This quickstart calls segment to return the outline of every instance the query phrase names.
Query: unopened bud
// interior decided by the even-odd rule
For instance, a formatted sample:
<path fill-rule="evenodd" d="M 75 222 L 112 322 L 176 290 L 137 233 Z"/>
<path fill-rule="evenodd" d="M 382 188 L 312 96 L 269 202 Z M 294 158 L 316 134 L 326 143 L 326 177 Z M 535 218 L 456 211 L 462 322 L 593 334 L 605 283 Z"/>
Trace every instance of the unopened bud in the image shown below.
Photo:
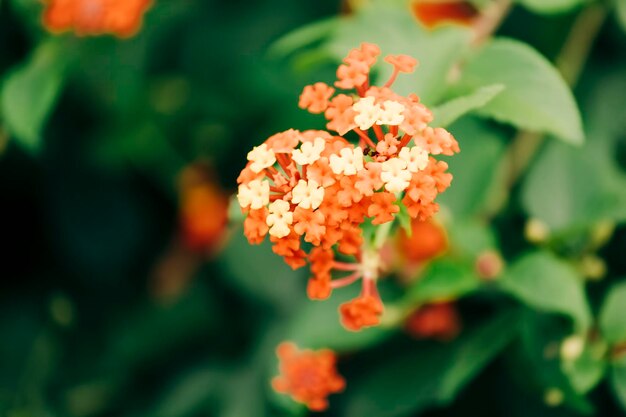
<path fill-rule="evenodd" d="M 546 241 L 550 235 L 550 231 L 547 225 L 542 221 L 536 218 L 531 218 L 526 222 L 524 233 L 527 240 L 533 243 L 541 243 Z"/>
<path fill-rule="evenodd" d="M 603 259 L 593 254 L 589 254 L 582 257 L 580 263 L 580 267 L 584 276 L 585 276 L 592 280 L 600 280 L 605 276 L 606 272 L 606 264 Z"/>
<path fill-rule="evenodd" d="M 481 253 L 476 260 L 475 266 L 476 272 L 481 279 L 488 280 L 492 280 L 498 277 L 501 273 L 504 267 L 504 262 L 502 258 L 498 252 L 492 250 L 488 250 Z"/>
<path fill-rule="evenodd" d="M 544 401 L 548 406 L 553 407 L 559 406 L 563 402 L 564 398 L 564 394 L 560 389 L 556 388 L 549 388 L 544 395 Z"/>
<path fill-rule="evenodd" d="M 571 361 L 575 360 L 580 357 L 585 347 L 585 342 L 584 338 L 579 335 L 573 335 L 564 339 L 561 345 L 560 350 L 560 354 L 562 359 L 567 361 Z"/>

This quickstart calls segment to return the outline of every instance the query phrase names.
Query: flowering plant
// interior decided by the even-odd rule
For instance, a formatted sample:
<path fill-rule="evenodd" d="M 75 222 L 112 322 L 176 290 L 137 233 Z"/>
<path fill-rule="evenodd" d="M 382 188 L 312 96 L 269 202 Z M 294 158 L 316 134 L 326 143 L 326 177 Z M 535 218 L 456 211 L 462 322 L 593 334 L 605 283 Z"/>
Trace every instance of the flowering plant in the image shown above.
<path fill-rule="evenodd" d="M 355 90 L 355 94 L 335 94 L 335 89 L 321 82 L 305 87 L 300 97 L 299 106 L 313 113 L 323 113 L 328 121 L 327 128 L 337 134 L 313 130 L 300 132 L 293 129 L 274 135 L 248 153 L 248 163 L 239 176 L 238 201 L 245 214 L 244 231 L 250 243 L 258 245 L 268 233 L 274 249 L 294 270 L 310 262 L 312 275 L 308 284 L 308 294 L 311 299 L 327 299 L 333 290 L 361 280 L 362 291 L 358 297 L 340 307 L 342 322 L 347 329 L 356 331 L 364 327 L 377 325 L 384 308 L 375 284 L 384 268 L 379 251 L 400 211 L 413 218 L 425 221 L 438 211 L 436 196 L 450 186 L 452 175 L 446 172 L 448 164 L 436 159 L 437 155 L 452 155 L 459 151 L 458 143 L 446 129 L 428 127 L 433 118 L 430 111 L 414 93 L 406 97 L 395 94 L 391 88 L 398 74 L 414 72 L 417 60 L 405 55 L 387 56 L 384 60 L 394 68 L 390 79 L 381 87 L 370 85 L 370 73 L 380 54 L 380 49 L 375 44 L 363 43 L 360 48 L 351 50 L 337 70 L 336 87 L 345 90 Z M 364 235 L 364 225 L 371 226 L 373 236 Z M 348 258 L 349 262 L 336 260 L 335 249 L 342 256 Z M 353 145 L 347 138 L 351 132 L 359 141 Z M 333 279 L 333 273 L 348 272 L 346 276 Z M 302 240 L 312 245 L 310 250 L 303 249 Z"/>

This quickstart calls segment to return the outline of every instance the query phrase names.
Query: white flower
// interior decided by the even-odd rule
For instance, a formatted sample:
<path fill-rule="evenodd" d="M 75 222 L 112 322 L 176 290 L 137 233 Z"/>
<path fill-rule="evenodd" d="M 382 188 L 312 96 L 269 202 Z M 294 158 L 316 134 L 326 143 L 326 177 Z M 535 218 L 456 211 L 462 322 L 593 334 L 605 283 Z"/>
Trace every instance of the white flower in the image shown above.
<path fill-rule="evenodd" d="M 296 186 L 292 189 L 292 202 L 302 208 L 307 209 L 315 209 L 319 207 L 324 197 L 324 188 L 319 186 L 319 184 L 314 180 L 304 181 L 306 180 L 300 180 Z"/>
<path fill-rule="evenodd" d="M 398 126 L 404 121 L 404 117 L 403 113 L 405 109 L 404 105 L 396 101 L 388 100 L 383 103 L 383 109 L 380 111 L 378 119 L 376 123 L 379 125 L 383 125 Z"/>
<path fill-rule="evenodd" d="M 408 170 L 406 161 L 398 158 L 393 158 L 382 163 L 381 179 L 385 184 L 385 189 L 390 192 L 397 193 L 404 191 L 409 186 L 412 175 L 410 171 Z"/>
<path fill-rule="evenodd" d="M 267 168 L 273 166 L 276 161 L 275 154 L 273 150 L 267 148 L 266 143 L 261 145 L 253 148 L 247 155 L 247 159 L 253 163 L 249 167 L 253 172 L 258 173 Z"/>
<path fill-rule="evenodd" d="M 373 126 L 380 118 L 382 111 L 380 105 L 374 104 L 375 98 L 370 96 L 359 99 L 352 107 L 357 114 L 354 118 L 354 122 L 358 125 L 361 130 L 366 130 Z"/>
<path fill-rule="evenodd" d="M 340 156 L 335 155 L 331 155 L 329 160 L 331 169 L 336 175 L 343 174 L 347 176 L 354 175 L 359 171 L 363 170 L 363 152 L 361 148 L 358 147 L 354 149 L 346 148 L 340 149 Z"/>
<path fill-rule="evenodd" d="M 298 164 L 302 166 L 314 163 L 318 160 L 325 147 L 326 142 L 323 138 L 317 137 L 319 138 L 315 138 L 314 142 L 304 142 L 300 148 L 292 151 L 292 157 L 294 161 Z"/>
<path fill-rule="evenodd" d="M 246 184 L 241 184 L 239 187 L 237 196 L 239 203 L 242 208 L 250 207 L 252 209 L 259 209 L 265 206 L 269 203 L 270 189 L 270 183 L 266 180 L 253 180 Z"/>
<path fill-rule="evenodd" d="M 418 146 L 413 147 L 409 148 L 406 147 L 402 149 L 398 155 L 398 157 L 406 162 L 408 170 L 411 172 L 417 172 L 422 170 L 426 168 L 428 164 L 428 152 L 422 148 Z"/>
<path fill-rule="evenodd" d="M 270 227 L 269 232 L 270 235 L 280 238 L 284 237 L 290 234 L 290 230 L 289 225 L 291 225 L 293 221 L 293 213 L 289 211 L 290 209 L 290 205 L 287 201 L 281 200 L 277 200 L 269 205 L 269 213 L 266 219 L 266 224 Z"/>

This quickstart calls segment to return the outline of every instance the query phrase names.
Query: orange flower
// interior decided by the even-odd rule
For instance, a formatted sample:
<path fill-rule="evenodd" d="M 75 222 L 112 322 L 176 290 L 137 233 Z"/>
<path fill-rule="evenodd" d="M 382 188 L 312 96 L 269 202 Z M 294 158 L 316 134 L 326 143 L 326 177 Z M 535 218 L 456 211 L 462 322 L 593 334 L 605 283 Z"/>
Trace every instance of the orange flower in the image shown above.
<path fill-rule="evenodd" d="M 416 59 L 406 55 L 390 55 L 385 58 L 386 62 L 394 66 L 395 71 L 400 72 L 409 73 L 413 72 L 418 63 Z"/>
<path fill-rule="evenodd" d="M 228 196 L 201 166 L 191 166 L 182 172 L 180 191 L 180 220 L 183 239 L 187 247 L 193 250 L 199 250 L 211 252 L 215 250 L 224 236 L 228 220 Z"/>
<path fill-rule="evenodd" d="M 379 324 L 380 316 L 383 312 L 383 308 L 382 304 L 378 298 L 370 295 L 362 295 L 340 306 L 340 311 L 343 325 L 348 329 L 354 331 L 358 331 L 365 327 L 375 326 Z"/>
<path fill-rule="evenodd" d="M 137 33 L 141 25 L 143 16 L 152 5 L 152 0 L 47 0 L 43 20 L 44 25 L 50 32 L 61 32 L 73 29 L 78 36 L 112 34 L 123 38 L 130 37 Z"/>
<path fill-rule="evenodd" d="M 424 338 L 434 339 L 442 341 L 448 341 L 454 339 L 460 331 L 460 320 L 454 303 L 436 303 L 423 306 L 412 314 L 405 323 L 405 327 L 409 334 L 417 338 L 423 339 Z"/>
<path fill-rule="evenodd" d="M 331 280 L 329 275 L 328 278 L 312 278 L 308 280 L 307 287 L 307 294 L 310 299 L 315 300 L 324 300 L 330 297 L 332 291 L 331 284 Z"/>
<path fill-rule="evenodd" d="M 324 223 L 325 219 L 323 214 L 320 210 L 315 211 L 308 209 L 304 209 L 300 207 L 296 207 L 294 211 L 294 231 L 299 235 L 305 235 L 305 241 L 309 242 L 316 246 L 320 245 L 322 236 L 323 236 L 326 230 Z"/>
<path fill-rule="evenodd" d="M 339 94 L 331 100 L 329 105 L 325 113 L 325 116 L 329 121 L 326 128 L 336 131 L 341 135 L 345 134 L 356 126 L 354 119 L 355 113 L 352 107 L 354 103 L 353 99 L 349 96 L 343 94 Z"/>
<path fill-rule="evenodd" d="M 365 196 L 372 196 L 376 190 L 380 189 L 383 185 L 380 175 L 382 170 L 380 163 L 372 162 L 368 162 L 365 167 L 365 169 L 357 174 L 357 181 L 355 181 L 354 186 L 357 190 Z"/>
<path fill-rule="evenodd" d="M 458 143 L 452 135 L 447 130 L 440 128 L 436 128 L 426 127 L 421 134 L 414 137 L 415 144 L 423 148 L 433 155 L 437 155 L 441 154 L 446 155 L 452 155 L 460 151 Z"/>
<path fill-rule="evenodd" d="M 368 43 L 362 43 L 358 49 L 354 49 L 350 51 L 344 62 L 358 61 L 363 63 L 369 67 L 373 66 L 376 62 L 377 58 L 381 53 L 380 49 L 377 45 Z"/>
<path fill-rule="evenodd" d="M 250 210 L 244 222 L 244 233 L 250 244 L 260 244 L 264 239 L 269 230 L 269 228 L 266 223 L 266 219 L 269 211 L 265 208 L 257 210 Z"/>
<path fill-rule="evenodd" d="M 336 371 L 336 356 L 334 352 L 328 349 L 323 349 L 315 351 L 306 349 L 300 351 L 297 346 L 290 342 L 282 342 L 276 350 L 279 361 L 280 375 L 272 379 L 272 386 L 277 392 L 290 395 L 294 400 L 304 404 L 312 411 L 322 411 L 328 409 L 328 402 L 327 397 L 331 394 L 342 392 L 345 387 L 345 380 Z"/>
<path fill-rule="evenodd" d="M 366 83 L 368 79 L 369 68 L 365 63 L 358 61 L 351 61 L 350 63 L 341 65 L 337 71 L 337 75 L 338 81 L 335 82 L 335 86 L 344 89 L 350 89 L 359 87 Z"/>
<path fill-rule="evenodd" d="M 383 193 L 378 193 L 372 196 L 372 205 L 369 206 L 368 212 L 368 216 L 375 217 L 371 224 L 382 224 L 393 220 L 394 218 L 393 214 L 398 213 L 400 209 L 397 205 L 393 204 L 396 198 L 394 194 L 389 192 L 381 192 Z"/>
<path fill-rule="evenodd" d="M 471 2 L 460 0 L 414 0 L 412 5 L 413 11 L 417 19 L 426 27 L 432 28 L 440 24 L 448 22 L 463 25 L 470 25 L 479 14 L 479 12 Z"/>
<path fill-rule="evenodd" d="M 431 259 L 441 254 L 446 251 L 448 245 L 445 233 L 442 227 L 430 220 L 426 221 L 421 221 L 414 219 L 411 223 L 412 236 L 408 236 L 403 229 L 400 233 L 399 245 L 401 253 L 405 256 L 408 261 L 412 263 L 420 263 Z"/>
<path fill-rule="evenodd" d="M 322 113 L 327 109 L 330 97 L 335 93 L 335 89 L 322 82 L 319 82 L 305 87 L 300 97 L 299 107 L 307 110 L 312 113 Z"/>

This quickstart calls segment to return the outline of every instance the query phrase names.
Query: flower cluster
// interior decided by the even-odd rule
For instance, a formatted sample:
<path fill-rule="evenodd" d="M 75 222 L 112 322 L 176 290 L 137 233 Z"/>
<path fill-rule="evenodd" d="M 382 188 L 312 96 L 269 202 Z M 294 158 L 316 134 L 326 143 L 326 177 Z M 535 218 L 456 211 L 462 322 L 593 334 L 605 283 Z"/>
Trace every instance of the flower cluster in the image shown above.
<path fill-rule="evenodd" d="M 364 43 L 360 48 L 352 50 L 338 69 L 335 87 L 356 92 L 335 95 L 335 88 L 321 82 L 304 88 L 299 105 L 313 113 L 323 113 L 328 121 L 327 128 L 337 134 L 314 130 L 302 131 L 290 130 L 274 135 L 248 153 L 248 163 L 239 176 L 238 202 L 246 216 L 244 232 L 251 244 L 259 244 L 268 234 L 275 253 L 282 256 L 291 267 L 298 268 L 310 262 L 312 275 L 308 285 L 308 296 L 313 299 L 324 299 L 330 296 L 332 290 L 362 279 L 362 293 L 356 298 L 340 307 L 343 325 L 352 331 L 377 324 L 384 309 L 376 288 L 376 282 L 381 270 L 379 250 L 364 238 L 362 226 L 367 223 L 375 226 L 393 222 L 402 208 L 413 219 L 426 220 L 439 210 L 435 198 L 450 185 L 452 177 L 445 162 L 434 159 L 438 155 L 451 155 L 459 151 L 457 142 L 447 130 L 428 126 L 434 117 L 414 93 L 405 98 L 393 92 L 390 87 L 399 74 L 412 72 L 418 62 L 412 58 L 402 55 L 385 57 L 385 61 L 393 66 L 391 78 L 382 87 L 370 86 L 370 72 L 381 51 L 376 45 Z M 350 262 L 337 260 L 336 252 Z M 355 138 L 354 144 L 347 139 L 348 134 Z M 337 273 L 348 275 L 336 278 Z"/>
<path fill-rule="evenodd" d="M 61 32 L 73 29 L 79 36 L 92 35 L 98 35 L 109 33 L 123 38 L 133 36 L 140 28 L 144 13 L 152 6 L 152 0 L 46 0 L 46 9 L 43 16 L 43 22 L 47 29 L 53 32 Z"/>
<path fill-rule="evenodd" d="M 303 403 L 312 411 L 322 411 L 328 408 L 327 396 L 331 394 L 343 391 L 346 381 L 336 372 L 336 358 L 333 351 L 326 349 L 316 351 L 308 350 L 299 350 L 293 343 L 285 342 L 278 346 L 277 353 L 280 363 L 280 376 L 274 378 L 272 382 L 273 388 L 280 393 L 290 394 L 297 401 Z"/>

